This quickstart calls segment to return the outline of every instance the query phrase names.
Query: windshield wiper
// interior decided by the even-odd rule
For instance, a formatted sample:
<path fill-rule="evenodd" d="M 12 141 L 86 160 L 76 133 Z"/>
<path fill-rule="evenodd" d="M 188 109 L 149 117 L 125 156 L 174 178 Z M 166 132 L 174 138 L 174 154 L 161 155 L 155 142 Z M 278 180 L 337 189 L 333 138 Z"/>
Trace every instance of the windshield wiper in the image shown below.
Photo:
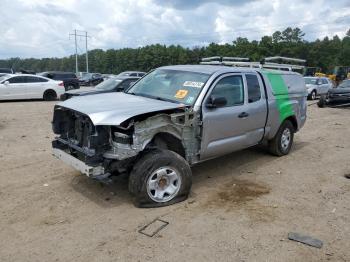
<path fill-rule="evenodd" d="M 169 102 L 176 103 L 180 104 L 180 102 L 173 100 L 161 97 L 151 97 L 150 95 L 150 97 L 158 100 L 165 101 Z"/>
<path fill-rule="evenodd" d="M 174 103 L 181 104 L 181 102 L 174 100 L 169 99 L 157 96 L 147 95 L 149 94 L 137 93 L 129 92 L 126 94 L 130 94 L 132 95 L 145 97 L 158 100 L 163 101 L 170 102 Z"/>

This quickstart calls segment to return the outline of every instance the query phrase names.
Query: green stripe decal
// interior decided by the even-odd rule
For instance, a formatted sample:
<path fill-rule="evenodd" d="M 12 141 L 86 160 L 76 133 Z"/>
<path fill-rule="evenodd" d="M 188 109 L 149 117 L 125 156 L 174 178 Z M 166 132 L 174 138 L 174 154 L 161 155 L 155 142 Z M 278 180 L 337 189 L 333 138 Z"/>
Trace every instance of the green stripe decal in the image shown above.
<path fill-rule="evenodd" d="M 265 76 L 266 75 L 269 80 L 276 100 L 276 104 L 279 115 L 280 122 L 284 121 L 287 117 L 294 115 L 293 108 L 289 98 L 288 91 L 288 87 L 287 87 L 283 78 L 281 74 L 268 72 L 264 72 Z"/>

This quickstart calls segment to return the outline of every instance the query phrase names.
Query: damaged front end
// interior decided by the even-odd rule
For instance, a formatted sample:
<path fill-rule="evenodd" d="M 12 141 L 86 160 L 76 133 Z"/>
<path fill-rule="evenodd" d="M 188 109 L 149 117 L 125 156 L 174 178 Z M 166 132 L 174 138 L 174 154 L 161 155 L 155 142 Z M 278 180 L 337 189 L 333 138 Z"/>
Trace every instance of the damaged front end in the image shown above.
<path fill-rule="evenodd" d="M 53 122 L 53 131 L 58 137 L 52 142 L 53 150 L 53 154 L 58 158 L 83 173 L 92 178 L 100 180 L 105 180 L 113 174 L 118 174 L 129 172 L 139 153 L 155 146 L 154 141 L 155 137 L 165 134 L 173 138 L 172 142 L 176 152 L 177 149 L 189 163 L 194 163 L 198 161 L 200 128 L 198 124 L 199 122 L 194 112 L 184 108 L 145 116 L 137 116 L 117 126 L 103 125 L 94 125 L 89 116 L 79 112 L 58 105 L 55 108 Z"/>
<path fill-rule="evenodd" d="M 81 113 L 58 106 L 55 107 L 55 108 L 52 126 L 54 134 L 58 135 L 52 143 L 53 149 L 53 154 L 58 158 L 90 177 L 97 177 L 106 173 L 106 165 L 103 158 L 103 153 L 110 148 L 110 131 L 108 126 L 95 126 L 92 122 L 89 117 Z"/>

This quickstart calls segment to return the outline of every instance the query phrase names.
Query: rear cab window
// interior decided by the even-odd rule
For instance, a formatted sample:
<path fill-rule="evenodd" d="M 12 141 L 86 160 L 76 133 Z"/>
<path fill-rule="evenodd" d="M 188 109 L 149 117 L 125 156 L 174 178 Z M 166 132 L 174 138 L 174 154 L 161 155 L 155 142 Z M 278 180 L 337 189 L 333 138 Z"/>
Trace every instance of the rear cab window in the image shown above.
<path fill-rule="evenodd" d="M 245 75 L 246 79 L 248 95 L 248 103 L 252 103 L 260 100 L 261 98 L 261 87 L 259 81 L 258 76 L 254 74 L 247 74 Z"/>

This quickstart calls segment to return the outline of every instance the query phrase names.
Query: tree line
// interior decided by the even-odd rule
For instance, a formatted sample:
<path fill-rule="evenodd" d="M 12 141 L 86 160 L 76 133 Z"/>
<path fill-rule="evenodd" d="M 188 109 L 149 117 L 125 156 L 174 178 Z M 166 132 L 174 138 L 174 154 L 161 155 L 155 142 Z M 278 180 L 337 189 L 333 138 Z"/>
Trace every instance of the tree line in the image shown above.
<path fill-rule="evenodd" d="M 167 45 L 155 44 L 137 48 L 107 49 L 109 50 L 96 49 L 89 51 L 89 68 L 91 72 L 95 72 L 115 74 L 119 73 L 123 71 L 132 70 L 148 71 L 154 68 L 165 65 L 186 64 L 198 64 L 203 57 L 218 56 L 249 57 L 253 61 L 260 61 L 262 58 L 270 56 L 282 56 L 299 58 L 307 60 L 307 66 L 321 67 L 323 73 L 331 73 L 335 66 L 350 66 L 350 29 L 347 31 L 346 36 L 341 39 L 336 35 L 331 38 L 327 37 L 313 41 L 305 41 L 305 33 L 298 28 L 291 28 L 289 27 L 282 31 L 276 31 L 270 36 L 263 36 L 259 41 L 255 40 L 251 41 L 243 37 L 236 38 L 232 43 L 223 44 L 212 43 L 207 46 L 201 47 L 186 48 L 179 45 Z M 32 70 L 36 72 L 51 71 L 75 71 L 75 55 L 61 58 L 43 58 L 39 59 L 33 58 L 12 58 L 4 60 L 0 60 L 0 67 L 14 68 L 17 72 L 22 69 L 27 70 Z M 78 56 L 80 72 L 85 70 L 85 53 Z"/>

